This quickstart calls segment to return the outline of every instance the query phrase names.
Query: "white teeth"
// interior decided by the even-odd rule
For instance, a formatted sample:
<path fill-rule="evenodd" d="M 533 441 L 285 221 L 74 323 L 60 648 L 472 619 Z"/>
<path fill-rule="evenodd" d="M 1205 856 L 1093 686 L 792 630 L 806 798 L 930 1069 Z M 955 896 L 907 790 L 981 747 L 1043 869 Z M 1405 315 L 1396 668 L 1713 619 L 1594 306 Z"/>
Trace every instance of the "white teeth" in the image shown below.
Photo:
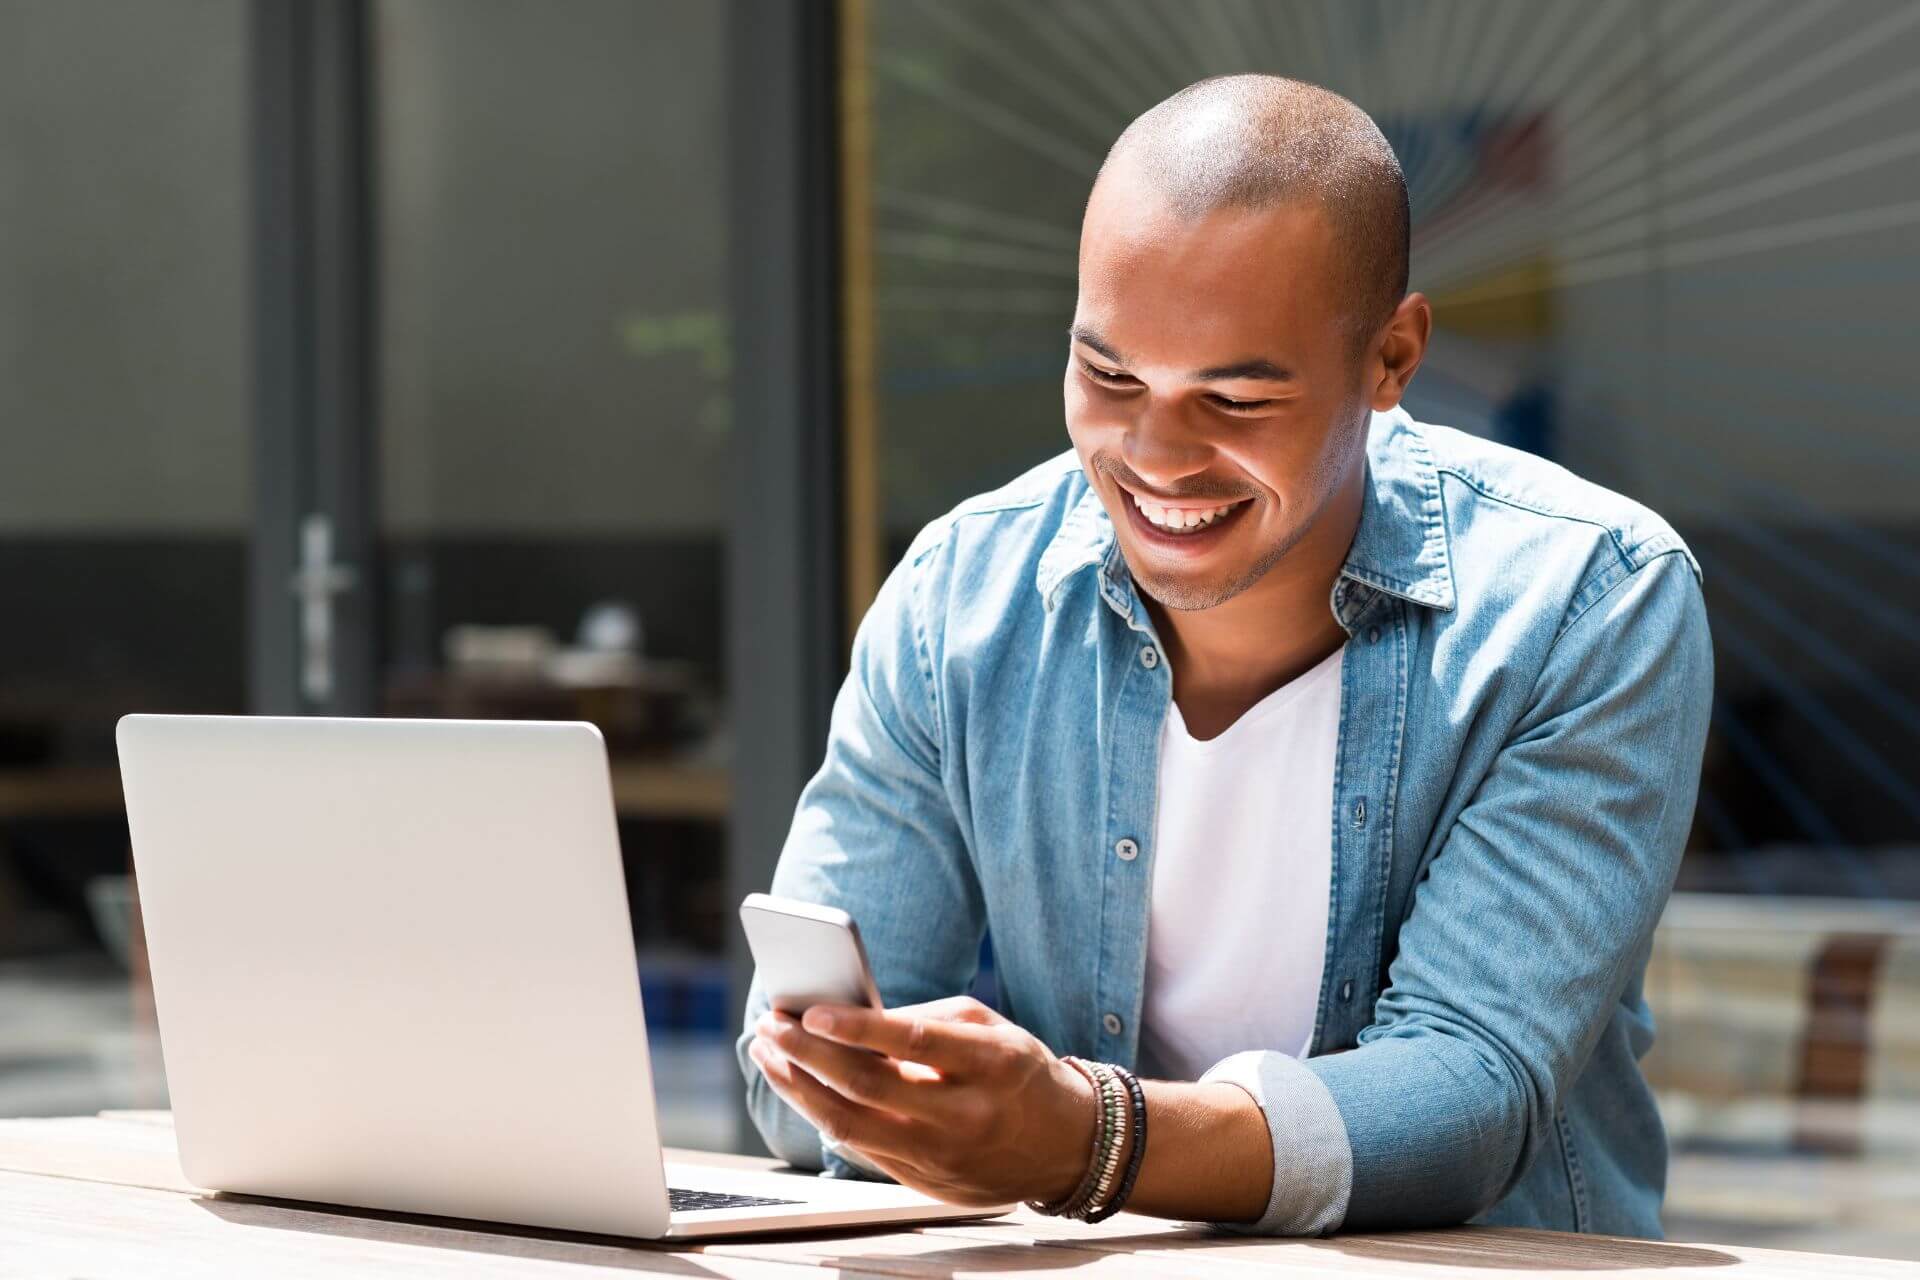
<path fill-rule="evenodd" d="M 1231 503 L 1209 509 L 1190 509 L 1168 508 L 1147 502 L 1134 495 L 1136 506 L 1149 523 L 1169 531 L 1181 532 L 1209 525 L 1233 509 L 1238 503 Z"/>

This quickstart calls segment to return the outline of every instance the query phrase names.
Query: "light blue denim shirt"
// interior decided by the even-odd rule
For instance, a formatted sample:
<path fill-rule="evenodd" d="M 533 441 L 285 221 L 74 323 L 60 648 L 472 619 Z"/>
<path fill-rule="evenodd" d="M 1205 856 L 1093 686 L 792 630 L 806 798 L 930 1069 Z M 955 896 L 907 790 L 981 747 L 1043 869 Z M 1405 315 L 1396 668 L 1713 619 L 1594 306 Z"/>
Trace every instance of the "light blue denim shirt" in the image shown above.
<path fill-rule="evenodd" d="M 1696 562 L 1671 527 L 1645 508 L 1540 459 L 1393 411 L 1371 421 L 1367 502 L 1328 606 L 1348 634 L 1332 810 L 1332 885 L 1315 1035 L 1302 1059 L 1252 1044 L 1205 1073 L 1244 1086 L 1269 1122 L 1274 1162 L 1269 1205 L 1251 1231 L 1306 1234 L 1477 1222 L 1658 1237 L 1667 1155 L 1664 1130 L 1638 1064 L 1654 1034 L 1641 986 L 1652 932 L 1671 889 L 1693 810 L 1710 702 L 1712 657 Z M 1132 1065 L 1140 1038 L 1160 729 L 1171 699 L 1171 675 L 1100 502 L 1069 452 L 928 525 L 890 576 L 859 631 L 820 770 L 803 792 L 772 891 L 843 908 L 859 921 L 885 1003 L 898 1006 L 966 991 L 990 929 L 1003 1011 L 1058 1052 Z M 793 1163 L 847 1176 L 859 1172 L 770 1090 L 746 1056 L 750 1111 L 772 1150 Z M 1262 929 L 1262 906 L 1219 885 L 1220 929 Z M 747 1027 L 766 1006 L 757 981 L 748 996 Z"/>

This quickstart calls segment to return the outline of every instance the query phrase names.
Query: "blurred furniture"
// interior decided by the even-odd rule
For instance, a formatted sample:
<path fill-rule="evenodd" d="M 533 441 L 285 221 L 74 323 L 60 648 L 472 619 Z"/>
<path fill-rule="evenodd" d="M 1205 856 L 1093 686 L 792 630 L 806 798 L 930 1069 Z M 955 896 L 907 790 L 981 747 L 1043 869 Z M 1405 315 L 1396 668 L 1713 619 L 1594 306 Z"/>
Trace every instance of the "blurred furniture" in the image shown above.
<path fill-rule="evenodd" d="M 1920 1011 L 1920 903 L 1677 893 L 1655 936 L 1645 987 L 1656 1021 L 1656 1042 L 1643 1062 L 1660 1102 L 1673 1151 L 1664 1218 L 1669 1236 L 1684 1239 L 1747 1239 L 1798 1249 L 1836 1248 L 1920 1260 Z"/>
<path fill-rule="evenodd" d="M 179 1171 L 168 1112 L 106 1112 L 98 1116 L 0 1122 L 0 1257 L 24 1273 L 148 1276 L 210 1272 L 288 1276 L 397 1275 L 520 1276 L 634 1272 L 725 1277 L 804 1277 L 824 1267 L 844 1276 L 1050 1275 L 1081 1270 L 1119 1276 L 1209 1275 L 1463 1276 L 1480 1269 L 1511 1275 L 1605 1272 L 1642 1274 L 1701 1266 L 1738 1277 L 1913 1277 L 1917 1269 L 1909 1263 L 1739 1247 L 1678 1244 L 1505 1228 L 1476 1228 L 1310 1239 L 1251 1239 L 1125 1215 L 1096 1226 L 1039 1217 L 1024 1210 L 997 1222 L 670 1246 L 546 1230 L 204 1193 L 186 1184 Z M 671 1156 L 733 1164 L 750 1158 L 681 1151 Z"/>
<path fill-rule="evenodd" d="M 1920 1158 L 1920 903 L 1676 893 L 1656 931 L 1645 990 L 1655 1016 L 1656 1040 L 1644 1063 L 1650 1081 L 1660 1092 L 1677 1141 L 1705 1131 L 1718 1142 L 1848 1155 Z"/>
<path fill-rule="evenodd" d="M 562 651 L 523 665 L 473 666 L 395 675 L 389 679 L 382 705 L 383 715 L 436 718 L 588 720 L 600 728 L 612 755 L 665 753 L 688 747 L 711 728 L 705 683 L 693 664 Z"/>
<path fill-rule="evenodd" d="M 0 821 L 33 818 L 87 817 L 111 815 L 123 807 L 118 769 L 97 767 L 39 768 L 12 767 L 0 769 Z"/>

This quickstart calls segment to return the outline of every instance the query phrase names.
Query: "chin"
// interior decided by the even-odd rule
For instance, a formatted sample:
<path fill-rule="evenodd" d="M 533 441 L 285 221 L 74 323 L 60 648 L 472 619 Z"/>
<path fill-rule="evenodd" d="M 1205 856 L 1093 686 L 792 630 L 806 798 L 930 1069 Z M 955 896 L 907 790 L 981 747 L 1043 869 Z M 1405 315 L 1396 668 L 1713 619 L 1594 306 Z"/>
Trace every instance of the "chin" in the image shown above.
<path fill-rule="evenodd" d="M 1295 531 L 1275 545 L 1266 548 L 1250 563 L 1242 557 L 1237 563 L 1210 571 L 1186 574 L 1142 573 L 1135 567 L 1138 560 L 1149 560 L 1147 556 L 1133 556 L 1123 540 L 1122 549 L 1138 589 L 1166 609 L 1182 612 L 1196 612 L 1214 608 L 1226 603 L 1256 585 L 1284 556 L 1299 539 L 1300 531 Z"/>
<path fill-rule="evenodd" d="M 1216 607 L 1244 591 L 1251 582 L 1222 579 L 1142 577 L 1136 573 L 1135 581 L 1140 590 L 1165 608 L 1183 612 L 1196 612 Z"/>

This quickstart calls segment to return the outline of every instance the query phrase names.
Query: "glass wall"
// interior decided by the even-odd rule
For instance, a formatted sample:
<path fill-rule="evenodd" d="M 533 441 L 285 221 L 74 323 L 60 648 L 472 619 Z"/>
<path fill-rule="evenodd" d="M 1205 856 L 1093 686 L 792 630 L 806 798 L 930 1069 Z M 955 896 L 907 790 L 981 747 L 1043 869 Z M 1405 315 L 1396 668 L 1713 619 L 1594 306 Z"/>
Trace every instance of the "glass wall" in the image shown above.
<path fill-rule="evenodd" d="M 164 1098 L 148 1012 L 130 998 L 126 966 L 138 963 L 113 731 L 126 710 L 244 711 L 246 542 L 251 512 L 247 474 L 245 11 L 241 0 L 192 0 L 163 7 L 102 0 L 23 0 L 0 7 L 0 1011 L 0 1115 L 73 1113 Z"/>
<path fill-rule="evenodd" d="M 380 675 L 373 711 L 398 715 L 590 719 L 606 734 L 668 1140 L 730 1147 L 737 1091 L 726 961 L 725 817 L 730 803 L 721 608 L 728 511 L 723 6 L 625 0 L 411 0 L 370 5 L 366 48 L 374 387 L 369 501 L 378 523 L 372 562 L 349 567 L 372 594 Z M 25 0 L 0 6 L 0 612 L 0 1022 L 0 1117 L 164 1103 L 112 733 L 125 711 L 245 712 L 257 637 L 248 633 L 256 433 L 255 378 L 270 377 L 252 307 L 256 220 L 249 35 L 265 11 L 242 0 L 188 0 L 162 7 L 119 0 Z"/>
<path fill-rule="evenodd" d="M 1861 1251 L 1920 1250 L 1920 1236 L 1874 1236 L 1885 1195 L 1874 1163 L 1911 1159 L 1920 1119 L 1920 705 L 1920 451 L 1909 297 L 1920 272 L 1919 9 L 1907 4 L 1468 2 L 1420 5 L 1299 0 L 871 2 L 855 76 L 871 96 L 870 214 L 879 470 L 887 564 L 929 517 L 1068 446 L 1059 399 L 1080 213 L 1103 153 L 1130 118 L 1207 74 L 1258 70 L 1301 77 L 1344 93 L 1373 114 L 1403 160 L 1414 214 L 1412 285 L 1433 299 L 1438 333 L 1407 400 L 1414 415 L 1513 443 L 1644 501 L 1672 520 L 1703 562 L 1718 663 L 1717 703 L 1696 826 L 1652 974 L 1663 1040 L 1649 1066 L 1663 1087 L 1679 1156 L 1671 1205 L 1675 1233 L 1846 1247 L 1820 1223 L 1854 1221 Z M 1812 1151 L 1856 1153 L 1833 1198 L 1780 1196 Z"/>
<path fill-rule="evenodd" d="M 394 0 L 374 7 L 379 518 L 383 629 L 382 710 L 395 715 L 592 719 L 607 737 L 669 1141 L 716 1147 L 731 1145 L 735 1071 L 727 1044 L 734 1006 L 726 987 L 724 825 L 729 793 L 722 719 L 722 566 L 728 517 L 722 7 L 572 0 L 561 10 L 520 0 Z"/>

